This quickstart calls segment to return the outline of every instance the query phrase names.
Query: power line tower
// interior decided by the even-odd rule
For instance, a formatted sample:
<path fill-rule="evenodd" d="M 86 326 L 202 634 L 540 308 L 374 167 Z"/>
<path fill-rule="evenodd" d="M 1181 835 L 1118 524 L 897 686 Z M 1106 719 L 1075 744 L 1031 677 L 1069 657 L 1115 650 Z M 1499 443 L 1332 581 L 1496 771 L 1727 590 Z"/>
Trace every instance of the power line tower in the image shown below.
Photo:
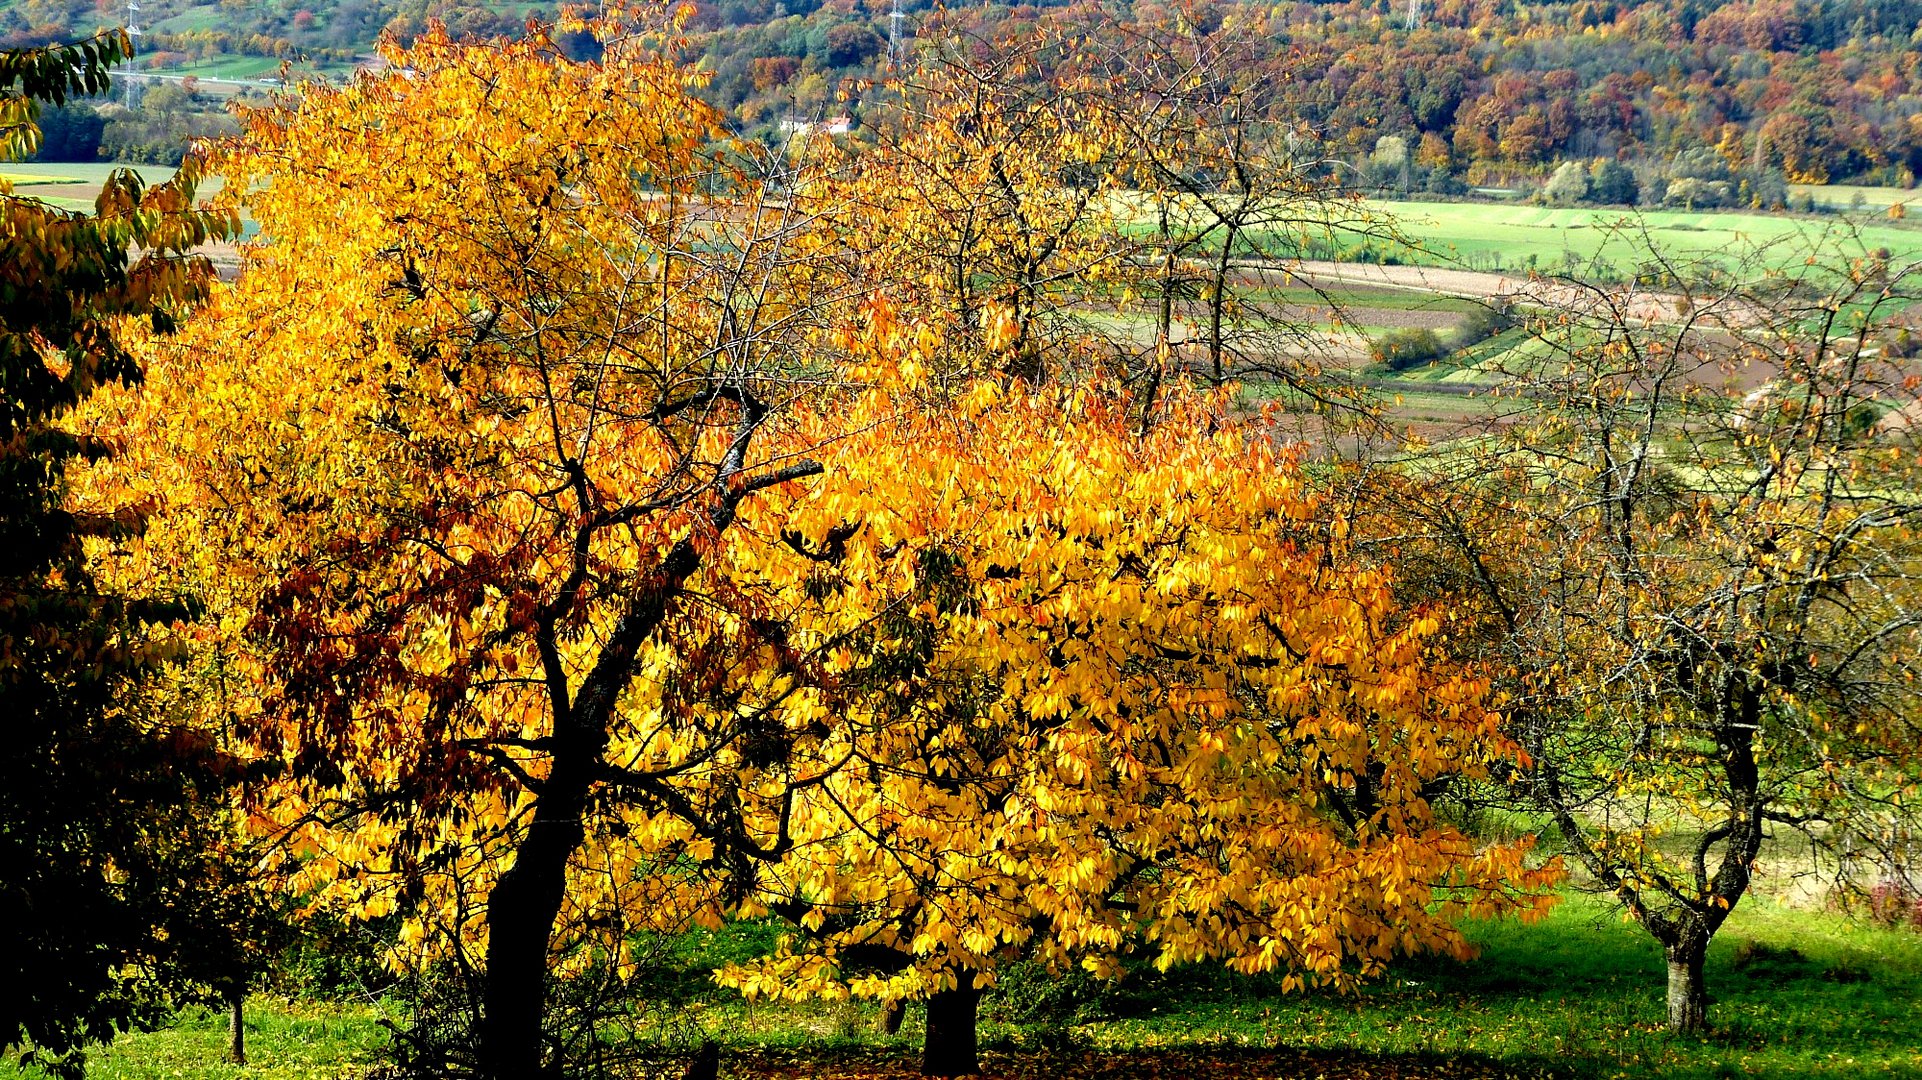
<path fill-rule="evenodd" d="M 142 30 L 138 24 L 138 15 L 141 9 L 137 0 L 127 0 L 124 30 L 133 46 L 123 64 L 123 86 L 124 102 L 128 108 L 132 108 L 135 100 L 135 80 L 132 76 L 134 69 L 133 55 L 143 34 Z"/>
<path fill-rule="evenodd" d="M 1423 15 L 1422 10 L 1422 0 L 1409 0 L 1405 21 L 1405 29 L 1411 31 L 1419 29 L 1422 24 Z"/>
<path fill-rule="evenodd" d="M 901 0 L 893 0 L 892 10 L 889 16 L 888 65 L 891 69 L 896 64 L 901 42 L 901 31 L 902 23 L 906 16 L 901 9 Z"/>

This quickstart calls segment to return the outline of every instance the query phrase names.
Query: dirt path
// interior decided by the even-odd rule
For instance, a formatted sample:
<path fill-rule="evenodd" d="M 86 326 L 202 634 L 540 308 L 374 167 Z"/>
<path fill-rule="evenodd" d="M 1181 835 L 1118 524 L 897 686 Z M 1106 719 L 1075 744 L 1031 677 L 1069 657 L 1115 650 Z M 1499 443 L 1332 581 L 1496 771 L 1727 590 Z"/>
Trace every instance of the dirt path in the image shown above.
<path fill-rule="evenodd" d="M 1673 322 L 1688 311 L 1686 299 L 1679 294 L 1631 288 L 1625 292 L 1554 279 L 1445 268 L 1305 261 L 1280 268 L 1303 282 L 1325 288 L 1339 283 L 1398 289 L 1486 301 L 1504 299 L 1531 306 L 1597 315 L 1612 312 L 1651 322 Z M 1750 325 L 1758 321 L 1760 313 L 1728 305 L 1713 320 L 1725 326 Z"/>

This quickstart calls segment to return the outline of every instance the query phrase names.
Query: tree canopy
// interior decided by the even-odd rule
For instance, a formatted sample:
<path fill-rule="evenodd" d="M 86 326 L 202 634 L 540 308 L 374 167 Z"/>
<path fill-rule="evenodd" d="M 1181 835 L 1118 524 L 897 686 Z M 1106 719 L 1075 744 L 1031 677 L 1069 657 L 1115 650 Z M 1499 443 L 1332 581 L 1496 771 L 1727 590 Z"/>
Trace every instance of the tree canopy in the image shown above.
<path fill-rule="evenodd" d="M 113 456 L 117 442 L 73 429 L 71 414 L 101 387 L 133 387 L 143 379 L 143 366 L 127 346 L 129 319 L 166 332 L 204 290 L 213 271 L 189 249 L 232 228 L 231 215 L 192 210 L 195 174 L 187 169 L 171 183 L 149 187 L 129 170 L 109 176 L 92 214 L 69 212 L 0 187 L 0 701 L 11 742 L 0 764 L 0 1009 L 0 1049 L 26 1044 L 29 1058 L 61 1071 L 79 1068 L 78 1047 L 136 1023 L 148 1001 L 142 977 L 170 954 L 169 923 L 187 917 L 183 896 L 194 888 L 197 824 L 223 785 L 227 765 L 209 734 L 167 712 L 152 678 L 168 657 L 147 639 L 146 628 L 183 617 L 185 597 L 101 579 L 87 553 L 87 541 L 131 542 L 145 525 L 145 509 L 133 502 L 78 512 L 69 502 L 68 468 Z M 115 34 L 65 46 L 0 53 L 0 120 L 9 157 L 32 151 L 39 105 L 100 89 L 128 42 Z"/>
<path fill-rule="evenodd" d="M 1003 961 L 1022 952 L 1103 970 L 1130 951 L 1170 964 L 1208 958 L 1345 985 L 1403 951 L 1464 948 L 1450 915 L 1532 908 L 1554 868 L 1530 868 L 1522 845 L 1477 845 L 1436 816 L 1436 794 L 1515 757 L 1481 677 L 1438 654 L 1446 613 L 1392 602 L 1388 575 L 1355 559 L 1293 460 L 1219 395 L 1171 393 L 1168 423 L 1140 434 L 1124 392 L 1097 377 L 1066 384 L 973 373 L 974 325 L 915 312 L 892 280 L 847 274 L 865 238 L 821 226 L 856 214 L 813 157 L 768 157 L 728 143 L 670 50 L 675 24 L 601 22 L 605 60 L 577 64 L 542 39 L 464 47 L 432 35 L 391 56 L 391 71 L 257 112 L 215 163 L 263 232 L 242 274 L 176 336 L 144 342 L 152 385 L 97 401 L 92 420 L 130 448 L 90 476 L 92 498 L 150 499 L 163 511 L 117 572 L 205 596 L 211 618 L 182 640 L 233 681 L 215 698 L 264 782 L 251 803 L 301 854 L 297 887 L 355 914 L 402 914 L 402 954 L 477 972 L 474 1041 L 452 1053 L 483 1074 L 521 1077 L 559 1066 L 547 987 L 581 965 L 623 963 L 630 932 L 765 911 L 786 912 L 816 937 L 734 980 L 754 992 L 968 997 L 963 1038 L 928 1060 L 931 1071 L 972 1071 L 972 997 Z"/>

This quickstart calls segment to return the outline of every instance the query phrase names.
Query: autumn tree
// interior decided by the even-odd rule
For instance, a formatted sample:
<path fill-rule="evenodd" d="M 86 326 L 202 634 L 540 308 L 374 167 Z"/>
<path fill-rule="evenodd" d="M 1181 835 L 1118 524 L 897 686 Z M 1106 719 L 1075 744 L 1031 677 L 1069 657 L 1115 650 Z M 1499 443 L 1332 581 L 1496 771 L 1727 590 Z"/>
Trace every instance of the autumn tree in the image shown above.
<path fill-rule="evenodd" d="M 840 447 L 788 538 L 811 565 L 807 587 L 827 596 L 894 597 L 825 661 L 841 695 L 862 700 L 864 733 L 847 732 L 849 761 L 799 798 L 793 852 L 762 870 L 748 909 L 780 912 L 805 930 L 774 956 L 721 973 L 750 996 L 925 1000 L 924 1074 L 976 1073 L 975 1008 L 1002 965 L 1016 956 L 1113 977 L 1128 956 L 1163 967 L 1212 960 L 1245 972 L 1282 971 L 1284 985 L 1354 985 L 1405 952 L 1467 953 L 1455 918 L 1529 908 L 1553 872 L 1524 865 L 1525 846 L 1482 846 L 1437 819 L 1431 800 L 1448 785 L 1512 760 L 1483 680 L 1435 655 L 1445 613 L 1395 607 L 1385 574 L 1355 563 L 1291 461 L 1253 427 L 1230 420 L 1226 396 L 1171 392 L 1169 422 L 1139 437 L 1126 395 L 1004 393 L 983 384 L 950 416 L 934 413 Z M 836 482 L 859 471 L 895 478 L 885 485 Z"/>
<path fill-rule="evenodd" d="M 1093 368 L 1113 360 L 1112 332 L 1090 309 L 1116 274 L 1127 243 L 1116 234 L 1111 170 L 1117 132 L 1091 104 L 1087 78 L 1072 62 L 1083 44 L 1058 26 L 986 39 L 936 24 L 923 28 L 919 62 L 899 79 L 892 105 L 871 111 L 867 120 L 877 128 L 877 145 L 847 147 L 845 159 L 824 178 L 842 212 L 831 224 L 852 255 L 844 268 L 867 288 L 884 282 L 900 306 L 925 313 L 948 344 L 947 369 L 961 375 L 995 369 L 1034 381 L 1060 376 L 1060 364 Z"/>
<path fill-rule="evenodd" d="M 119 430 L 164 433 L 168 449 L 111 476 L 170 506 L 166 536 L 131 553 L 124 573 L 192 582 L 223 621 L 204 641 L 242 686 L 229 703 L 242 744 L 285 777 L 254 804 L 288 828 L 306 862 L 295 886 L 356 913 L 409 913 L 408 946 L 457 952 L 480 977 L 478 1040 L 462 1052 L 470 1069 L 517 1079 L 558 1067 L 541 1042 L 551 970 L 608 920 L 649 905 L 613 903 L 630 882 L 663 887 L 641 855 L 612 867 L 582 853 L 629 813 L 680 820 L 720 858 L 776 857 L 789 841 L 747 829 L 771 803 L 734 780 L 742 760 L 777 764 L 808 730 L 768 729 L 754 699 L 689 715 L 711 677 L 730 689 L 789 664 L 749 591 L 710 566 L 716 546 L 757 494 L 819 471 L 782 405 L 827 372 L 797 348 L 819 330 L 824 302 L 793 204 L 763 199 L 763 177 L 722 163 L 718 116 L 691 96 L 700 76 L 661 58 L 673 23 L 600 23 L 604 62 L 569 62 L 543 37 L 462 48 L 433 33 L 393 56 L 392 72 L 246 114 L 247 135 L 220 152 L 219 166 L 267 239 L 182 340 L 152 346 L 169 392 L 113 405 Z M 662 684 L 663 663 L 687 665 L 688 681 Z M 643 752 L 673 746 L 660 769 Z"/>
<path fill-rule="evenodd" d="M 95 576 L 88 540 L 119 541 L 139 534 L 145 511 L 135 504 L 82 513 L 69 501 L 69 467 L 113 455 L 115 444 L 78 433 L 68 423 L 72 411 L 103 386 L 135 387 L 144 371 L 127 347 L 123 324 L 135 318 L 162 332 L 204 291 L 212 270 L 189 249 L 230 229 L 231 218 L 192 210 L 195 174 L 185 170 L 170 183 L 148 187 L 130 170 L 111 173 L 91 214 L 63 210 L 0 185 L 0 579 L 0 711 L 8 718 L 9 747 L 0 764 L 0 1049 L 26 1045 L 26 1059 L 61 1072 L 78 1072 L 84 1042 L 103 1040 L 141 1019 L 150 966 L 165 957 L 167 932 L 186 883 L 173 841 L 221 787 L 222 761 L 201 733 L 172 723 L 148 689 L 168 656 L 147 640 L 147 627 L 182 617 L 183 605 L 138 589 L 118 590 Z M 125 37 L 110 34 L 71 45 L 0 53 L 0 126 L 8 159 L 36 148 L 38 106 L 106 88 L 109 69 L 129 51 Z"/>
<path fill-rule="evenodd" d="M 1874 329 L 1914 301 L 1915 268 L 1891 268 L 1871 256 L 1841 262 L 1830 254 L 1789 275 L 1745 275 L 1742 287 L 1714 284 L 1670 262 L 1661 276 L 1679 292 L 1543 283 L 1535 300 L 1562 314 L 1534 325 L 1548 359 L 1509 371 L 1514 403 L 1498 430 L 1422 457 L 1419 478 L 1402 473 L 1383 532 L 1423 592 L 1452 594 L 1481 624 L 1456 643 L 1507 670 L 1513 731 L 1529 755 L 1513 782 L 1578 865 L 1651 933 L 1668 957 L 1668 1025 L 1689 1033 L 1708 1026 L 1704 952 L 1760 875 L 1820 871 L 1843 886 L 1912 870 L 1899 844 L 1917 825 L 1916 649 L 1922 624 L 1922 502 L 1917 501 L 1916 376 L 1911 363 L 1872 345 Z M 1813 855 L 1798 858 L 1777 843 L 1798 832 Z"/>
<path fill-rule="evenodd" d="M 1018 248 L 988 325 L 852 274 L 889 218 L 861 219 L 813 157 L 756 158 L 690 96 L 701 76 L 666 59 L 675 24 L 602 21 L 603 61 L 569 62 L 544 39 L 460 47 L 432 34 L 391 55 L 392 71 L 246 115 L 248 134 L 220 154 L 230 199 L 244 200 L 266 239 L 179 340 L 150 342 L 159 393 L 100 401 L 96 422 L 145 452 L 99 471 L 99 490 L 155 498 L 167 512 L 116 564 L 127 578 L 192 583 L 219 618 L 189 644 L 237 681 L 223 705 L 268 783 L 254 797 L 305 860 L 295 886 L 358 915 L 401 914 L 401 955 L 473 971 L 478 1034 L 435 1067 L 518 1079 L 565 1067 L 547 1019 L 556 981 L 593 964 L 631 970 L 633 933 L 773 909 L 841 935 L 767 969 L 791 993 L 833 992 L 832 957 L 879 924 L 900 963 L 859 992 L 886 998 L 953 995 L 930 1036 L 936 1071 L 971 1069 L 973 1006 L 1004 946 L 1098 966 L 1138 946 L 1167 964 L 1210 957 L 1339 983 L 1375 971 L 1398 950 L 1461 948 L 1447 913 L 1510 907 L 1533 880 L 1512 848 L 1480 849 L 1432 817 L 1433 785 L 1484 771 L 1509 753 L 1473 674 L 1432 660 L 1437 612 L 1390 609 L 1380 573 L 1347 564 L 1285 457 L 1211 401 L 1175 396 L 1187 423 L 1140 443 L 1100 383 L 1037 385 L 993 369 L 1054 362 L 1034 320 L 1088 262 Z M 1092 197 L 1044 190 L 1035 171 L 1013 206 Z"/>

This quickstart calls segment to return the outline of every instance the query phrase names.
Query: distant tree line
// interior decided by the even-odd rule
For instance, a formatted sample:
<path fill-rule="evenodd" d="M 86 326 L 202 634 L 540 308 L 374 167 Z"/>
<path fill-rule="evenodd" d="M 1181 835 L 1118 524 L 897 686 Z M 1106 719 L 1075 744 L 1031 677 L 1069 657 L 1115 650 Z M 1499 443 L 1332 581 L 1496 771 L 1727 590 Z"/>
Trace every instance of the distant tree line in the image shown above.
<path fill-rule="evenodd" d="M 1478 185 L 1541 184 L 1564 160 L 1668 163 L 1685 154 L 1713 154 L 1725 176 L 1704 175 L 1700 160 L 1672 179 L 1695 180 L 1670 198 L 1665 185 L 1641 184 L 1634 199 L 1705 206 L 1783 204 L 1788 183 L 1860 182 L 1910 186 L 1922 171 L 1922 1 L 1758 0 L 1736 4 L 1578 2 L 1542 4 L 1442 0 L 1429 4 L 1419 28 L 1404 29 L 1405 6 L 1386 0 L 1260 6 L 1209 1 L 1182 7 L 1179 17 L 1204 30 L 1262 22 L 1267 54 L 1249 59 L 1292 76 L 1291 110 L 1321 156 L 1355 162 L 1371 184 L 1391 191 L 1453 194 Z M 706 0 L 693 5 L 682 53 L 713 74 L 702 94 L 745 131 L 775 138 L 784 121 L 869 110 L 887 73 L 890 4 L 875 0 Z M 195 8 L 185 0 L 148 4 L 146 48 L 193 58 L 237 54 L 339 63 L 369 52 L 382 32 L 407 43 L 438 19 L 455 39 L 518 35 L 546 10 L 413 0 L 312 0 L 311 4 L 220 6 L 217 28 L 167 21 Z M 76 0 L 29 0 L 0 12 L 0 47 L 71 40 L 102 20 L 94 5 Z M 1082 17 L 1066 6 L 994 4 L 941 12 L 944 26 L 983 39 Z M 926 0 L 908 0 L 904 45 L 937 18 Z M 1382 139 L 1396 139 L 1404 153 L 1385 170 L 1368 170 Z M 1627 204 L 1627 185 L 1616 173 L 1591 201 Z M 1162 4 L 1118 4 L 1113 17 L 1154 19 Z"/>

